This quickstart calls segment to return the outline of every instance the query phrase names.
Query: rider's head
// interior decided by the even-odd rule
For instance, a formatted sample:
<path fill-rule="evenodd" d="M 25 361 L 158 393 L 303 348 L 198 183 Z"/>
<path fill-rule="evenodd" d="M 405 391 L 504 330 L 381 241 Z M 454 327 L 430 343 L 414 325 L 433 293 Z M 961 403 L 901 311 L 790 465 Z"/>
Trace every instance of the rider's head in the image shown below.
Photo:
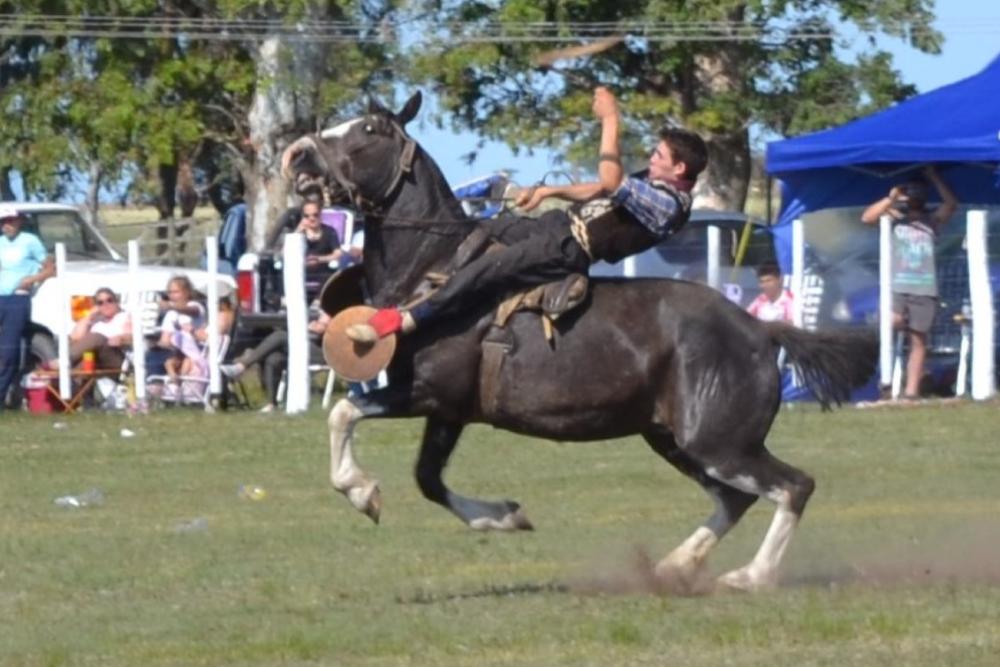
<path fill-rule="evenodd" d="M 706 145 L 700 136 L 693 132 L 672 126 L 666 126 L 659 131 L 659 142 L 649 160 L 649 175 L 652 180 L 674 180 L 683 179 L 694 182 L 707 164 L 708 154 Z"/>

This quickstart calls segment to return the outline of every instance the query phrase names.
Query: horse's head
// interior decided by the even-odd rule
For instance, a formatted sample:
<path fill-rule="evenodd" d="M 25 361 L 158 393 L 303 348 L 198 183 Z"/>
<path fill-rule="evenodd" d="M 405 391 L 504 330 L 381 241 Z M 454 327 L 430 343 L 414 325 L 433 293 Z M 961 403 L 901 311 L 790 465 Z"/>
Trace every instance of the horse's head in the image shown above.
<path fill-rule="evenodd" d="M 407 102 L 401 111 L 393 113 L 374 100 L 370 100 L 368 111 L 363 115 L 322 131 L 316 135 L 307 135 L 293 142 L 282 155 L 282 169 L 286 175 L 294 178 L 296 191 L 302 193 L 322 184 L 326 186 L 333 202 L 348 200 L 362 210 L 378 209 L 392 197 L 406 174 L 410 171 L 417 146 L 405 131 L 405 125 L 414 118 L 421 105 L 422 95 L 417 91 Z"/>

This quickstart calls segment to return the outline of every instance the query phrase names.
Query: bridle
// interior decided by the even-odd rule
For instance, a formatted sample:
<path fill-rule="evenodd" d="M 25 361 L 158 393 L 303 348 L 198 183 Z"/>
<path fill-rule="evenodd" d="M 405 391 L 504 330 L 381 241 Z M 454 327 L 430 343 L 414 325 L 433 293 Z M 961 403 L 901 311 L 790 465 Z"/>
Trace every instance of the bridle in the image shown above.
<path fill-rule="evenodd" d="M 417 148 L 417 143 L 393 117 L 387 120 L 397 135 L 403 139 L 403 147 L 398 160 L 394 163 L 394 172 L 385 190 L 376 200 L 387 203 L 394 197 L 406 176 L 411 173 Z M 382 216 L 382 210 L 385 206 L 380 206 L 376 201 L 363 197 L 357 184 L 346 177 L 341 171 L 335 161 L 334 165 L 328 165 L 329 171 L 334 180 L 341 189 L 345 191 L 351 202 L 358 211 L 364 214 Z M 348 158 L 367 147 L 363 145 L 346 152 Z M 321 137 L 316 138 L 322 142 Z"/>

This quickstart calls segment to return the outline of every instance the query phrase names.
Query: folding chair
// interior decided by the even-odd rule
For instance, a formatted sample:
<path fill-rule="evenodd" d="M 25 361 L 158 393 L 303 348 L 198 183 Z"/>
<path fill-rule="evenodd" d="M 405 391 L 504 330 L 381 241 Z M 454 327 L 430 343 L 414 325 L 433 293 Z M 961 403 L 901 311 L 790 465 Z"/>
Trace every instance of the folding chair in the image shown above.
<path fill-rule="evenodd" d="M 158 399 L 164 404 L 171 403 L 175 405 L 201 405 L 206 409 L 212 409 L 210 386 L 210 377 L 183 375 L 173 378 L 167 375 L 149 375 L 147 379 L 147 395 L 155 395 L 149 390 L 150 386 L 160 386 Z M 220 364 L 225 360 L 231 341 L 230 334 L 220 336 L 218 360 Z M 168 390 L 169 385 L 176 387 L 172 391 Z"/>
<path fill-rule="evenodd" d="M 322 402 L 322 407 L 325 409 L 329 408 L 335 384 L 336 374 L 332 368 L 324 364 L 309 364 L 308 369 L 311 378 L 312 375 L 326 371 L 327 375 Z M 276 393 L 276 402 L 280 403 L 284 401 L 285 395 L 287 388 L 287 369 L 282 373 Z"/>

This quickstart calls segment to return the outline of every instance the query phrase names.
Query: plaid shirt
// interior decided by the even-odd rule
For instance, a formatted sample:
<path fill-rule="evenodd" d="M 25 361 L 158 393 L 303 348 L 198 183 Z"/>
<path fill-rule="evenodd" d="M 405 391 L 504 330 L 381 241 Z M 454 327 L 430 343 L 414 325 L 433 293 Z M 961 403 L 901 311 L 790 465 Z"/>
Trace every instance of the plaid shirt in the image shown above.
<path fill-rule="evenodd" d="M 641 224 L 659 238 L 664 238 L 677 231 L 686 222 L 691 203 L 690 193 L 680 191 L 668 184 L 658 181 L 650 181 L 628 176 L 611 196 L 611 202 L 617 206 L 621 206 L 631 213 Z"/>

